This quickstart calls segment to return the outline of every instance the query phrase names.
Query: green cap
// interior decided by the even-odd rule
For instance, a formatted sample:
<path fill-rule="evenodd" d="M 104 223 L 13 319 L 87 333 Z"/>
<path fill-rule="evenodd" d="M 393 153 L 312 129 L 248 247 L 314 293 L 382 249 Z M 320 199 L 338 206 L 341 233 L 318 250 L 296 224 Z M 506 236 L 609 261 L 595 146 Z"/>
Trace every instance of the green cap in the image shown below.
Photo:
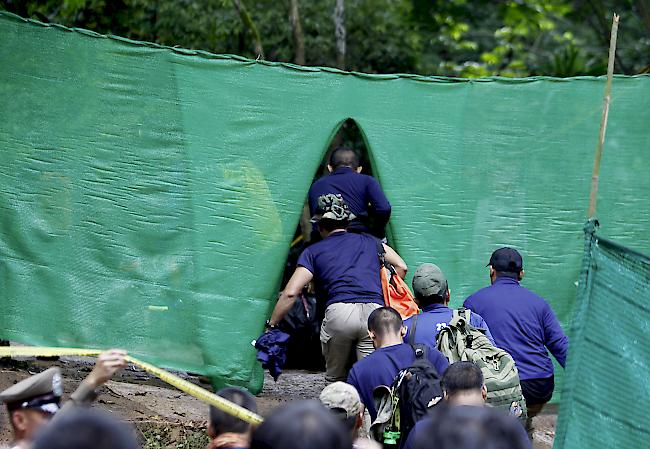
<path fill-rule="evenodd" d="M 347 418 L 350 418 L 359 414 L 363 407 L 358 393 L 354 386 L 340 381 L 326 386 L 322 391 L 319 398 L 323 405 L 330 409 L 339 409 L 344 410 Z"/>
<path fill-rule="evenodd" d="M 60 368 L 54 367 L 19 382 L 0 393 L 0 401 L 6 403 L 9 410 L 24 409 L 36 409 L 46 413 L 52 414 L 59 410 L 59 404 L 63 392 Z"/>
<path fill-rule="evenodd" d="M 412 283 L 414 294 L 418 297 L 425 297 L 444 294 L 448 288 L 448 283 L 443 273 L 437 265 L 429 263 L 424 263 L 415 272 Z"/>
<path fill-rule="evenodd" d="M 356 216 L 352 213 L 343 198 L 341 194 L 330 193 L 318 197 L 317 202 L 317 209 L 312 217 L 311 221 L 315 223 L 324 218 L 339 221 L 353 220 Z"/>

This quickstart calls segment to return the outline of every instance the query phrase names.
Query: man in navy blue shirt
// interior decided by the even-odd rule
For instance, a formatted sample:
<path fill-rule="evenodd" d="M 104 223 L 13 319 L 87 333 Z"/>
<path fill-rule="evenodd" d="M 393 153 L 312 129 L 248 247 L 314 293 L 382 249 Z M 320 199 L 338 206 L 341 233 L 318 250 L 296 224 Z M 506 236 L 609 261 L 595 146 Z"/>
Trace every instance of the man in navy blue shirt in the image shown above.
<path fill-rule="evenodd" d="M 402 370 L 411 366 L 415 360 L 415 353 L 413 347 L 402 342 L 406 331 L 399 313 L 390 307 L 382 307 L 372 312 L 368 319 L 368 328 L 370 337 L 376 349 L 371 354 L 354 364 L 348 376 L 347 382 L 356 388 L 373 421 L 377 418 L 377 412 L 373 398 L 373 390 L 380 385 L 390 386 L 396 376 Z M 449 365 L 447 359 L 437 349 L 429 348 L 427 352 L 427 357 L 440 375 L 446 370 Z"/>
<path fill-rule="evenodd" d="M 309 209 L 312 215 L 316 212 L 318 199 L 322 195 L 331 193 L 340 194 L 356 218 L 351 221 L 348 231 L 356 232 L 368 232 L 379 238 L 385 238 L 385 227 L 390 217 L 391 211 L 391 206 L 379 184 L 373 177 L 361 174 L 362 167 L 360 165 L 359 157 L 355 151 L 346 147 L 340 147 L 331 152 L 328 167 L 330 174 L 319 179 L 311 186 L 308 196 Z"/>
<path fill-rule="evenodd" d="M 546 349 L 553 355 L 560 365 L 564 368 L 568 347 L 568 341 L 552 309 L 544 299 L 520 285 L 524 275 L 522 257 L 515 249 L 506 247 L 495 250 L 489 261 L 491 286 L 483 288 L 466 299 L 464 306 L 480 314 L 488 324 L 497 346 L 505 350 L 511 354 L 518 368 L 522 390 L 528 408 L 529 430 L 532 431 L 530 419 L 540 412 L 544 404 L 551 399 L 554 388 L 554 367 Z"/>
<path fill-rule="evenodd" d="M 419 266 L 414 275 L 412 283 L 415 301 L 422 310 L 421 314 L 408 318 L 403 324 L 408 328 L 404 341 L 420 344 L 425 344 L 433 348 L 437 348 L 437 335 L 452 320 L 453 312 L 448 306 L 450 299 L 450 292 L 446 278 L 440 268 L 434 264 L 426 263 Z M 481 316 L 472 312 L 470 316 L 470 325 L 484 330 L 488 339 L 494 344 L 493 338 L 487 325 Z M 414 323 L 415 323 L 415 334 L 411 335 Z"/>
<path fill-rule="evenodd" d="M 326 302 L 325 314 L 320 333 L 321 346 L 326 365 L 326 380 L 331 381 L 345 380 L 349 369 L 348 362 L 353 354 L 359 360 L 373 351 L 372 341 L 368 335 L 367 320 L 372 311 L 384 305 L 384 300 L 380 276 L 380 264 L 377 246 L 383 244 L 376 238 L 366 234 L 348 233 L 346 229 L 353 215 L 339 193 L 319 196 L 317 212 L 313 219 L 317 222 L 319 231 L 323 239 L 305 249 L 298 259 L 297 268 L 284 289 L 267 324 L 267 328 L 274 328 L 292 307 L 305 285 L 314 279 L 318 298 Z M 399 276 L 404 277 L 407 269 L 406 264 L 392 248 L 384 244 L 385 259 L 395 266 Z"/>

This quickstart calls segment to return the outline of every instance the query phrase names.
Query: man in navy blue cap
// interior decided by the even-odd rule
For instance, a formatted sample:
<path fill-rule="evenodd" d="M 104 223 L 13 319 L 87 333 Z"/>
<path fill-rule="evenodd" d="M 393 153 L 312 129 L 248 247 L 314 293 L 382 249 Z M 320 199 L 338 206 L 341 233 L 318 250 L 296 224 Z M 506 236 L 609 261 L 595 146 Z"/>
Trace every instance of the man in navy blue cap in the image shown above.
<path fill-rule="evenodd" d="M 568 347 L 568 340 L 561 327 L 555 314 L 547 302 L 542 297 L 519 285 L 524 276 L 522 256 L 516 250 L 504 246 L 493 253 L 488 264 L 492 286 L 483 288 L 466 299 L 463 306 L 481 315 L 489 327 L 497 347 L 504 349 L 511 354 L 518 368 L 522 390 L 528 409 L 528 429 L 532 432 L 531 419 L 540 412 L 544 404 L 551 399 L 554 388 L 554 367 L 547 350 L 553 355 L 560 365 L 564 368 Z"/>

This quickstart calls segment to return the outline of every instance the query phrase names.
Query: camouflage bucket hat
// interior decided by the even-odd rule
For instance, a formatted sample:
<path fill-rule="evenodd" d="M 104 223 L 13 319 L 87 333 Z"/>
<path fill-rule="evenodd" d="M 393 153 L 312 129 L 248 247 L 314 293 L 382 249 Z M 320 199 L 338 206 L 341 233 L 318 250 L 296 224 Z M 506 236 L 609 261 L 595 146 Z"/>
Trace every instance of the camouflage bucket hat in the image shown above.
<path fill-rule="evenodd" d="M 352 214 L 348 206 L 340 194 L 326 194 L 318 197 L 317 204 L 318 204 L 317 209 L 311 220 L 314 223 L 319 221 L 324 218 L 336 221 L 349 221 L 357 217 L 353 214 Z"/>

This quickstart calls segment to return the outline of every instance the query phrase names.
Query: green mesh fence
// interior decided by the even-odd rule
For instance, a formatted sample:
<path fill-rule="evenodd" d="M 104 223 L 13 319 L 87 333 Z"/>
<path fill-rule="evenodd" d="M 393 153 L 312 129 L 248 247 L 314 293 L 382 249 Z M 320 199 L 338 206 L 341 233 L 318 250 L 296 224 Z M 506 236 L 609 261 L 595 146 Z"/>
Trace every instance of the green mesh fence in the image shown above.
<path fill-rule="evenodd" d="M 585 249 L 576 309 L 572 323 L 569 355 L 554 447 L 559 449 L 604 448 L 637 448 L 646 447 L 650 432 L 650 418 L 645 414 L 647 402 L 650 398 L 650 383 L 647 378 L 650 367 L 650 258 L 597 235 L 594 223 L 590 221 L 586 228 Z"/>
<path fill-rule="evenodd" d="M 510 244 L 523 252 L 527 275 L 523 284 L 547 298 L 565 326 L 574 305 L 582 247 L 581 233 L 602 106 L 604 77 L 461 80 L 411 75 L 371 75 L 248 60 L 232 56 L 170 48 L 25 20 L 0 12 L 0 305 L 0 337 L 32 344 L 92 347 L 123 346 L 149 362 L 210 375 L 217 384 L 239 384 L 259 391 L 261 380 L 251 341 L 259 335 L 276 297 L 287 253 L 311 181 L 334 133 L 347 118 L 354 119 L 364 135 L 375 173 L 394 207 L 390 227 L 393 243 L 413 270 L 422 262 L 437 262 L 448 276 L 455 306 L 489 282 L 485 266 L 493 249 Z M 650 214 L 650 181 L 642 149 L 650 147 L 650 77 L 615 77 L 599 196 L 600 217 L 613 237 L 631 244 L 647 231 Z M 650 252 L 650 240 L 636 245 Z"/>

